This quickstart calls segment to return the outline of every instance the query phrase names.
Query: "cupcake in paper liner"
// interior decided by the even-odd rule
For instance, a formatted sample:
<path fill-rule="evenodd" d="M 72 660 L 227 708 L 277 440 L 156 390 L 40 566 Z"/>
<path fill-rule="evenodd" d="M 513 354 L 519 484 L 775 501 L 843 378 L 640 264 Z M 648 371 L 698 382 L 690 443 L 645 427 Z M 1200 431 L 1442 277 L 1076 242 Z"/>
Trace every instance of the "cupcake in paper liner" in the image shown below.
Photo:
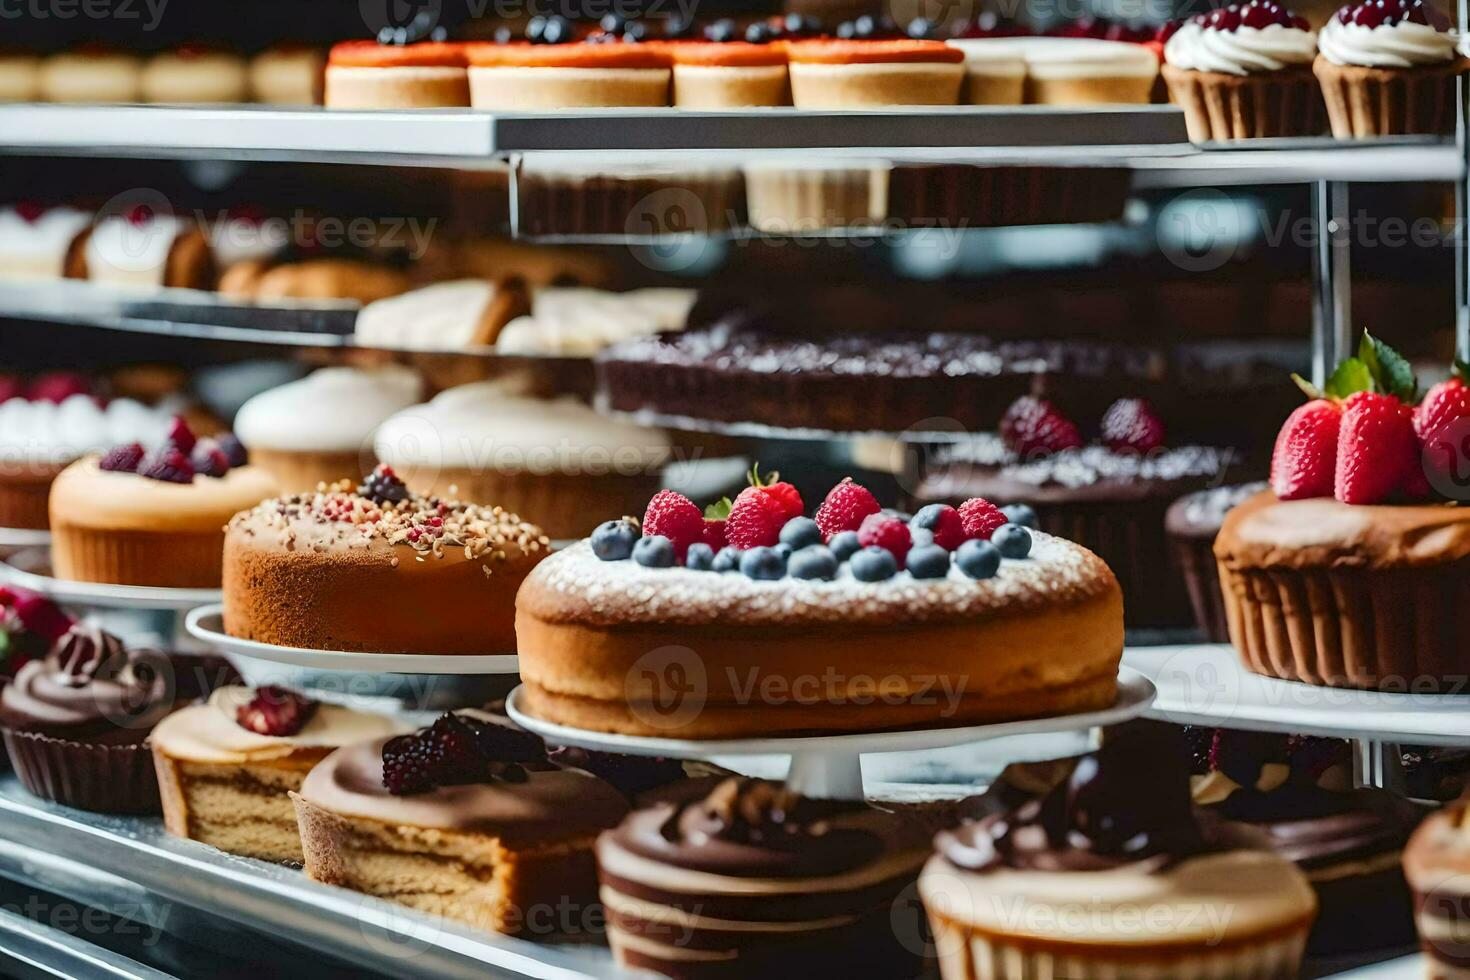
<path fill-rule="evenodd" d="M 1323 92 L 1333 136 L 1343 139 L 1415 134 L 1446 134 L 1455 131 L 1456 79 L 1468 63 L 1457 47 L 1457 37 L 1444 13 L 1422 0 L 1376 0 L 1345 5 L 1324 25 L 1319 38 L 1319 53 L 1312 67 Z"/>
<path fill-rule="evenodd" d="M 96 812 L 132 814 L 159 812 L 161 803 L 147 739 L 155 724 L 174 709 L 177 699 L 172 666 L 165 654 L 149 650 L 127 650 L 120 639 L 94 626 L 76 625 L 60 638 L 43 659 L 28 662 L 0 693 L 0 732 L 16 773 L 27 790 L 38 797 Z"/>
<path fill-rule="evenodd" d="M 1255 0 L 1221 7 L 1165 28 L 1163 75 L 1173 102 L 1183 108 L 1191 141 L 1200 142 L 1315 135 L 1323 129 L 1322 96 L 1311 71 L 1317 42 L 1305 19 L 1270 0 Z"/>

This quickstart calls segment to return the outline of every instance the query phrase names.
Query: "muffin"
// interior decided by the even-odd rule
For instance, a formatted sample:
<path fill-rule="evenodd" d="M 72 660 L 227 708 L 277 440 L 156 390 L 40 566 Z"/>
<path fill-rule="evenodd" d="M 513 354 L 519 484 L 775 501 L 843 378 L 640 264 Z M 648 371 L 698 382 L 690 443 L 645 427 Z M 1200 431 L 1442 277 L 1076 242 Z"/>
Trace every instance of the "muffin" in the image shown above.
<path fill-rule="evenodd" d="M 388 718 L 332 704 L 321 704 L 279 687 L 225 687 L 215 691 L 206 703 L 186 707 L 166 717 L 153 731 L 149 739 L 161 794 L 165 825 L 170 833 L 216 847 L 226 852 L 268 861 L 301 864 L 302 852 L 296 813 L 288 794 L 299 789 L 308 772 L 334 750 L 345 745 L 387 737 L 407 731 L 407 727 Z"/>
<path fill-rule="evenodd" d="M 1470 958 L 1470 942 L 1466 933 L 1466 905 L 1470 889 L 1470 800 L 1463 798 L 1428 817 L 1413 835 L 1404 853 L 1404 872 L 1413 894 L 1415 919 L 1429 977 L 1438 980 L 1463 977 Z"/>
<path fill-rule="evenodd" d="M 615 42 L 595 44 L 572 41 L 568 34 L 566 43 L 473 43 L 466 46 L 471 104 L 480 109 L 529 111 L 612 106 L 648 107 L 670 105 L 671 57 L 662 45 Z"/>
<path fill-rule="evenodd" d="M 1425 0 L 1396 0 L 1386 5 L 1361 1 L 1344 6 L 1323 26 L 1318 41 L 1319 52 L 1312 66 L 1324 96 L 1333 136 L 1343 139 L 1409 134 L 1446 134 L 1455 131 L 1456 80 L 1468 64 L 1457 48 L 1457 37 L 1447 16 Z"/>
<path fill-rule="evenodd" d="M 593 845 L 598 833 L 617 824 L 629 810 L 624 798 L 610 785 L 587 772 L 550 767 L 526 752 L 525 742 L 469 711 L 445 716 L 416 734 L 359 743 L 335 751 L 309 773 L 294 798 L 307 873 L 312 878 L 496 932 L 551 938 L 562 912 L 570 911 L 573 922 L 583 922 L 598 900 Z"/>
<path fill-rule="evenodd" d="M 919 881 L 919 891 L 932 925 L 944 980 L 994 976 L 1119 977 L 1245 977 L 1280 980 L 1295 978 L 1317 904 L 1308 881 L 1290 861 L 1257 846 L 1261 839 L 1198 817 L 1191 808 L 1187 768 L 1182 753 L 1139 745 L 1145 736 L 1110 738 L 1097 753 L 1082 757 L 1069 777 L 1055 789 L 1009 813 L 993 815 L 936 837 L 935 850 Z"/>
<path fill-rule="evenodd" d="M 176 417 L 164 442 L 148 449 L 138 442 L 116 447 L 100 457 L 89 456 L 70 465 L 53 481 L 49 499 L 53 574 L 59 579 L 133 586 L 211 589 L 220 587 L 224 525 L 237 513 L 276 493 L 275 479 L 261 469 L 248 465 L 235 440 L 197 439 L 184 421 Z"/>
<path fill-rule="evenodd" d="M 489 655 L 515 652 L 514 596 L 522 580 L 549 549 L 543 532 L 508 510 L 411 493 L 390 467 L 379 466 L 358 488 L 348 480 L 308 493 L 268 499 L 233 516 L 223 534 L 223 619 L 230 636 L 282 646 L 335 651 Z"/>
<path fill-rule="evenodd" d="M 464 45 L 450 43 L 426 42 L 404 45 L 380 44 L 370 39 L 340 42 L 330 50 L 325 71 L 324 103 L 328 109 L 399 109 L 464 107 L 470 104 Z"/>
<path fill-rule="evenodd" d="M 1319 134 L 1324 124 L 1321 93 L 1311 71 L 1317 41 L 1306 20 L 1278 5 L 1252 0 L 1201 13 L 1178 25 L 1165 42 L 1162 72 L 1173 102 L 1183 108 L 1191 141 L 1199 142 Z"/>
<path fill-rule="evenodd" d="M 1226 481 L 1242 464 L 1236 450 L 1196 445 L 1168 446 L 1165 426 L 1149 404 L 1141 399 L 1120 399 L 1104 413 L 1102 444 L 1085 444 L 1078 429 L 1055 404 L 1025 395 L 1006 412 L 999 435 L 980 435 L 937 449 L 924 468 L 913 496 L 915 505 L 957 503 L 971 497 L 1028 505 L 1037 528 L 1074 540 L 1097 553 L 1118 576 L 1125 598 L 1125 616 L 1128 627 L 1186 627 L 1193 619 L 1186 584 L 1176 576 L 1159 574 L 1170 562 L 1164 514 L 1179 496 Z"/>
<path fill-rule="evenodd" d="M 282 493 L 313 491 L 319 483 L 333 484 L 371 470 L 377 461 L 372 454 L 372 437 L 378 425 L 394 413 L 420 401 L 424 384 L 411 369 L 390 365 L 371 369 L 335 367 L 321 369 L 305 378 L 263 392 L 243 403 L 235 419 L 235 434 L 248 451 L 253 464 L 273 476 Z"/>
<path fill-rule="evenodd" d="M 965 76 L 964 53 L 941 42 L 903 39 L 859 41 L 837 40 L 798 40 L 787 45 L 793 104 L 800 109 L 856 109 L 889 106 L 956 105 Z"/>
<path fill-rule="evenodd" d="M 612 951 L 621 965 L 685 979 L 769 976 L 791 980 L 820 972 L 851 976 L 900 977 L 918 974 L 920 944 L 904 942 L 923 935 L 918 922 L 905 926 L 915 910 L 905 898 L 929 852 L 925 836 L 908 820 L 862 803 L 804 798 L 777 783 L 733 777 L 719 783 L 709 794 L 681 802 L 664 802 L 637 811 L 597 840 L 597 865 Z"/>
<path fill-rule="evenodd" d="M 102 407 L 92 395 L 74 394 L 59 403 L 18 397 L 0 403 L 0 527 L 43 530 L 49 526 L 48 504 L 52 482 L 68 466 L 84 455 L 100 452 L 120 442 L 157 442 L 169 428 L 170 415 L 128 399 L 118 399 Z"/>
<path fill-rule="evenodd" d="M 26 280 L 77 277 L 81 272 L 81 256 L 92 221 L 91 214 L 68 207 L 49 207 L 24 203 L 0 209 L 0 278 Z"/>
<path fill-rule="evenodd" d="M 1402 871 L 1403 849 L 1428 809 L 1381 789 L 1353 787 L 1348 743 L 1336 740 L 1216 730 L 1205 773 L 1194 779 L 1194 801 L 1219 819 L 1240 823 L 1264 835 L 1271 848 L 1300 867 L 1318 896 L 1319 914 L 1308 940 L 1308 953 L 1325 956 L 1403 947 L 1414 940 L 1412 901 Z"/>
<path fill-rule="evenodd" d="M 190 104 L 207 103 L 240 103 L 248 100 L 248 83 L 244 59 L 230 52 L 195 46 L 186 46 L 175 50 L 154 55 L 143 66 L 140 81 L 141 98 L 145 102 Z"/>
<path fill-rule="evenodd" d="M 1229 643 L 1228 624 L 1213 547 L 1226 513 L 1232 508 L 1265 488 L 1265 483 L 1251 483 L 1208 489 L 1185 495 L 1170 505 L 1165 515 L 1165 529 L 1174 566 L 1182 575 L 1197 625 L 1210 643 Z"/>
<path fill-rule="evenodd" d="M 669 46 L 673 64 L 673 104 L 679 108 L 708 110 L 790 105 L 791 99 L 786 53 L 782 46 L 774 44 L 755 44 L 738 41 L 724 43 L 690 41 Z"/>
<path fill-rule="evenodd" d="M 376 452 L 417 493 L 442 495 L 535 515 L 539 526 L 554 540 L 585 536 L 609 514 L 638 514 L 660 484 L 662 469 L 674 460 L 668 434 L 602 416 L 571 396 L 546 401 L 509 394 L 501 383 L 491 381 L 451 388 L 425 404 L 404 410 L 381 424 L 375 440 Z"/>
<path fill-rule="evenodd" d="M 24 787 L 34 795 L 66 805 L 99 812 L 135 814 L 160 812 L 159 794 L 147 740 L 153 727 L 176 707 L 174 677 L 167 657 L 155 651 L 126 649 L 120 639 L 94 626 L 74 626 L 60 638 L 42 660 L 30 661 L 0 693 L 0 733 L 13 766 Z"/>

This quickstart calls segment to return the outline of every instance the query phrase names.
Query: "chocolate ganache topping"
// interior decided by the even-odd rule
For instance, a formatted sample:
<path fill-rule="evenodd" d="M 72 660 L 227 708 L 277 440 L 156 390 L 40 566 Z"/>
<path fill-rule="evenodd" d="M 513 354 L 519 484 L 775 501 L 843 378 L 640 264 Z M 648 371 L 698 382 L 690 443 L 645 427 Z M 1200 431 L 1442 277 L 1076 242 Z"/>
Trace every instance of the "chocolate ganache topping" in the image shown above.
<path fill-rule="evenodd" d="M 796 794 L 779 783 L 735 777 L 721 782 L 709 795 L 690 801 L 664 803 L 635 813 L 613 832 L 616 842 L 625 849 L 648 858 L 690 870 L 743 877 L 784 878 L 833 875 L 867 866 L 889 851 L 901 847 L 925 848 L 922 833 L 898 816 L 860 802 L 810 799 Z"/>
<path fill-rule="evenodd" d="M 1069 778 L 1047 794 L 1008 814 L 997 814 L 938 837 L 937 846 L 952 864 L 972 870 L 1103 871 L 1144 862 L 1161 871 L 1187 858 L 1227 849 L 1231 846 L 1197 820 L 1190 797 L 1188 763 L 1183 753 L 1151 745 L 1149 736 L 1124 736 L 1108 741 L 1100 751 L 1081 757 Z"/>
<path fill-rule="evenodd" d="M 26 664 L 0 694 L 0 726 L 61 737 L 97 739 L 119 743 L 143 741 L 154 724 L 173 708 L 174 696 L 172 671 L 166 656 L 153 650 L 127 650 L 119 638 L 94 626 L 77 624 L 57 641 L 44 659 Z"/>

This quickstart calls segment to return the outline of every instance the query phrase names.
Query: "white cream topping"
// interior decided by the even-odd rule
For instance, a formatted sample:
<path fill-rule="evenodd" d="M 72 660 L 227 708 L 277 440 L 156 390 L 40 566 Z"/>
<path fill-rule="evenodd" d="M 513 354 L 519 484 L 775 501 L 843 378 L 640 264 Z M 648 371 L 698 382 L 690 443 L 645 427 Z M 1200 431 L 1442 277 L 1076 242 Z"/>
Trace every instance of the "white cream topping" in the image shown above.
<path fill-rule="evenodd" d="M 1026 74 L 1026 63 L 1021 51 L 1012 46 L 996 46 L 990 43 L 994 39 L 977 38 L 949 40 L 948 44 L 961 50 L 965 56 L 965 66 L 968 73 L 1000 77 L 1020 77 Z"/>
<path fill-rule="evenodd" d="M 289 451 L 324 452 L 351 451 L 364 447 L 380 424 L 395 413 L 421 401 L 424 385 L 415 371 L 392 365 L 374 369 L 335 367 L 321 369 L 303 379 L 262 392 L 243 404 L 234 423 L 234 432 L 246 447 Z"/>
<path fill-rule="evenodd" d="M 370 303 L 359 312 L 355 326 L 356 339 L 361 343 L 406 349 L 450 350 L 464 347 L 471 342 L 496 293 L 494 284 L 485 280 L 460 280 L 436 284 Z"/>
<path fill-rule="evenodd" d="M 32 222 L 23 218 L 15 208 L 0 209 L 0 278 L 60 278 L 64 274 L 67 255 L 76 239 L 91 223 L 91 215 L 68 207 L 49 209 Z"/>
<path fill-rule="evenodd" d="M 1453 32 L 1437 30 L 1432 26 L 1405 21 L 1373 27 L 1341 23 L 1334 15 L 1324 26 L 1318 38 L 1318 47 L 1324 57 L 1335 64 L 1390 68 L 1403 68 L 1448 62 L 1457 55 L 1457 37 Z"/>
<path fill-rule="evenodd" d="M 250 688 L 234 686 L 215 690 L 207 703 L 191 706 L 169 716 L 149 735 L 153 746 L 173 758 L 205 763 L 231 763 L 284 757 L 301 748 L 335 748 L 345 745 L 374 740 L 410 731 L 412 727 L 394 719 L 323 702 L 297 734 L 283 737 L 262 735 L 242 727 L 236 721 L 238 709 L 255 697 Z"/>
<path fill-rule="evenodd" d="M 106 217 L 95 226 L 86 246 L 86 261 L 89 280 L 125 287 L 155 287 L 163 285 L 170 253 L 183 228 L 183 221 L 174 215 L 159 215 L 139 224 L 121 216 Z"/>
<path fill-rule="evenodd" d="M 150 408 L 130 399 L 117 399 L 104 408 L 88 395 L 76 394 L 59 403 L 13 399 L 0 404 L 0 453 L 6 460 L 63 462 L 131 442 L 149 444 L 163 439 L 173 414 L 168 407 Z"/>
<path fill-rule="evenodd" d="M 594 475 L 647 473 L 667 463 L 672 451 L 667 433 L 602 416 L 571 397 L 549 400 L 519 397 L 497 382 L 480 382 L 447 390 L 429 402 L 404 410 L 385 421 L 376 432 L 375 447 L 379 459 L 395 467 L 464 468 L 480 471 L 580 474 Z"/>
<path fill-rule="evenodd" d="M 683 330 L 697 296 L 694 290 L 671 288 L 648 288 L 619 293 L 587 288 L 545 288 L 534 293 L 531 313 L 513 320 L 503 329 L 496 343 L 497 349 L 508 353 L 589 356 L 620 340 L 662 332 Z"/>
<path fill-rule="evenodd" d="M 210 225 L 208 236 L 218 264 L 221 270 L 242 261 L 271 258 L 288 244 L 290 236 L 287 223 L 283 221 L 258 221 L 235 218 L 229 218 Z"/>
<path fill-rule="evenodd" d="M 1165 45 L 1165 59 L 1169 65 L 1182 69 L 1244 75 L 1259 72 L 1278 71 L 1291 66 L 1310 64 L 1316 55 L 1317 36 L 1314 32 L 1275 24 L 1262 28 L 1242 26 L 1232 32 L 1203 27 L 1191 20 L 1180 27 Z"/>

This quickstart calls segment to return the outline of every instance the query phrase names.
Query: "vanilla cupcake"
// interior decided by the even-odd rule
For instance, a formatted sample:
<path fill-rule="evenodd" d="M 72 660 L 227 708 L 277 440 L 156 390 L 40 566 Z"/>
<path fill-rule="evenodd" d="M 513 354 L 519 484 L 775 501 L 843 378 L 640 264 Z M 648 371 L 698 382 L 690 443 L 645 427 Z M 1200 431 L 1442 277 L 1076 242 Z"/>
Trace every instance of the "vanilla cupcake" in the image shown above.
<path fill-rule="evenodd" d="M 551 287 L 534 292 L 530 313 L 511 320 L 498 335 L 495 346 L 500 352 L 510 354 L 535 354 L 569 357 L 589 357 L 622 339 L 684 330 L 698 294 L 693 290 L 657 287 L 618 292 L 576 287 Z"/>
<path fill-rule="evenodd" d="M 1362 2 L 1342 7 L 1321 29 L 1313 71 L 1320 82 L 1334 136 L 1341 139 L 1406 134 L 1439 134 L 1453 132 L 1455 123 L 1455 78 L 1465 70 L 1466 61 L 1457 50 L 1457 38 L 1446 15 L 1422 0 L 1388 0 L 1387 4 Z"/>
<path fill-rule="evenodd" d="M 1166 33 L 1162 72 L 1172 101 L 1183 108 L 1191 140 L 1197 142 L 1312 135 L 1322 130 L 1322 99 L 1311 70 L 1316 51 L 1316 36 L 1303 18 L 1269 0 L 1249 0 L 1195 16 Z"/>
<path fill-rule="evenodd" d="M 373 368 L 334 367 L 321 369 L 307 377 L 260 393 L 243 404 L 235 420 L 235 434 L 249 451 L 251 461 L 274 477 L 283 493 L 314 491 L 319 483 L 331 484 L 343 479 L 355 479 L 376 466 L 371 439 L 378 425 L 395 413 L 421 401 L 424 385 L 416 372 L 395 365 Z"/>
<path fill-rule="evenodd" d="M 156 214 L 146 206 L 137 206 L 125 215 L 111 215 L 97 221 L 82 250 L 83 279 L 117 288 L 143 290 L 165 287 L 203 289 L 213 287 L 216 272 L 212 250 L 204 233 L 194 220 L 169 214 Z"/>
<path fill-rule="evenodd" d="M 245 61 L 232 53 L 190 46 L 154 55 L 143 67 L 140 82 L 141 95 L 144 101 L 155 103 L 238 103 L 247 100 L 248 86 Z"/>
<path fill-rule="evenodd" d="M 502 382 L 481 382 L 447 390 L 429 402 L 396 414 L 379 427 L 375 440 L 376 453 L 416 492 L 500 506 L 511 512 L 534 514 L 541 527 L 554 539 L 584 537 L 609 514 L 640 514 L 648 498 L 659 489 L 662 469 L 672 458 L 671 442 L 667 433 L 604 417 L 574 399 L 539 400 L 512 394 Z"/>
<path fill-rule="evenodd" d="M 92 220 L 91 214 L 68 207 L 47 208 L 42 206 L 23 203 L 0 210 L 0 279 L 59 279 L 77 274 L 81 265 L 81 255 Z"/>

